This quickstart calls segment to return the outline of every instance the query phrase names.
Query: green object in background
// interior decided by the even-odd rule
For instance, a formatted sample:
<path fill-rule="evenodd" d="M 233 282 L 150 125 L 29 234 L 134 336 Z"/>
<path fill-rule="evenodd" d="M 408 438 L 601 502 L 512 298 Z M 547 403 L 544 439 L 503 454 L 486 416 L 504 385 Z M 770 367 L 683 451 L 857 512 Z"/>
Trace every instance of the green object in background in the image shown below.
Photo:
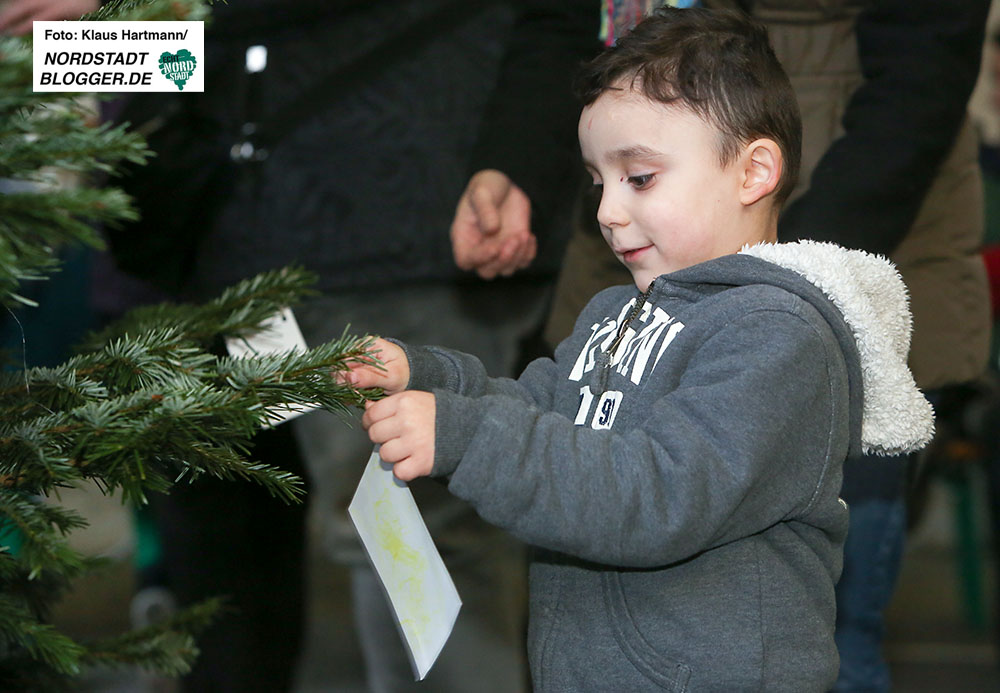
<path fill-rule="evenodd" d="M 17 556 L 23 543 L 23 536 L 19 529 L 10 522 L 0 518 L 0 548 L 4 548 L 11 554 Z"/>
<path fill-rule="evenodd" d="M 162 546 L 152 513 L 148 506 L 143 506 L 133 510 L 133 519 L 136 538 L 136 546 L 134 558 L 134 563 L 137 570 L 141 572 L 147 571 L 160 562 L 162 555 Z"/>
<path fill-rule="evenodd" d="M 14 308 L 14 312 L 0 311 L 0 347 L 4 350 L 8 368 L 14 370 L 35 366 L 52 367 L 72 356 L 73 347 L 87 332 L 96 326 L 89 298 L 89 291 L 92 251 L 86 247 L 67 248 L 60 255 L 60 270 L 44 280 L 34 282 L 22 288 L 22 293 L 39 304 L 35 307 Z"/>
<path fill-rule="evenodd" d="M 973 488 L 968 475 L 963 473 L 948 477 L 948 486 L 951 492 L 953 505 L 957 547 L 960 593 L 965 618 L 969 626 L 980 632 L 986 630 L 987 618 L 983 592 L 981 545 L 981 535 L 976 513 Z"/>

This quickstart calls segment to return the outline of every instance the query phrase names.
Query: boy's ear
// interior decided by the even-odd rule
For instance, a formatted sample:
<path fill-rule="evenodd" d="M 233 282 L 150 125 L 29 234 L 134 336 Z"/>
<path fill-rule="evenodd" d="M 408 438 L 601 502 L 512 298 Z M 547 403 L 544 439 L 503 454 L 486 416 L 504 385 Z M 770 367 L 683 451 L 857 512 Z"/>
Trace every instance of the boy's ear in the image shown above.
<path fill-rule="evenodd" d="M 745 164 L 743 181 L 740 192 L 740 202 L 745 205 L 751 205 L 765 197 L 776 189 L 781 178 L 783 170 L 783 159 L 781 150 L 777 143 L 767 138 L 761 138 L 750 143 L 745 149 L 744 160 Z"/>

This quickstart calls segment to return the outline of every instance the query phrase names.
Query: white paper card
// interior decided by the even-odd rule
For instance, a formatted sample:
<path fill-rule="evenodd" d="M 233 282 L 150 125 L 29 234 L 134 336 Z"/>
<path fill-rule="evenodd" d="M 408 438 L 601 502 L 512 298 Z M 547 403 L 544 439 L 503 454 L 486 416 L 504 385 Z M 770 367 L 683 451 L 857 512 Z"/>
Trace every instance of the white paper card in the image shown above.
<path fill-rule="evenodd" d="M 307 345 L 291 309 L 287 307 L 262 323 L 260 331 L 246 337 L 241 336 L 227 337 L 225 341 L 229 355 L 235 358 L 251 358 L 257 356 L 285 353 L 293 350 L 304 354 L 308 349 Z M 272 425 L 277 425 L 317 408 L 304 405 L 294 405 L 280 413 Z"/>
<path fill-rule="evenodd" d="M 459 595 L 423 521 L 410 490 L 392 474 L 391 465 L 382 461 L 376 448 L 369 460 L 349 508 L 349 513 L 384 588 L 397 621 L 417 680 L 423 680 L 440 653 L 452 630 L 461 606 Z"/>

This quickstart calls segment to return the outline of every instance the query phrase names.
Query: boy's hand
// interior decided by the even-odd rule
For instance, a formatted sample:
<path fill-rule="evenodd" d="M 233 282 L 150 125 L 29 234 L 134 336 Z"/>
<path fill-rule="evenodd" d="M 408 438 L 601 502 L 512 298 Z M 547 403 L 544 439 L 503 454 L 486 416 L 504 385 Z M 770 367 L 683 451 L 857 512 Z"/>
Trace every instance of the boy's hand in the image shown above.
<path fill-rule="evenodd" d="M 477 172 L 470 180 L 459 202 L 451 228 L 451 238 L 456 265 L 463 270 L 474 270 L 484 279 L 493 279 L 498 275 L 509 276 L 517 270 L 528 266 L 535 257 L 537 250 L 537 241 L 530 228 L 531 203 L 527 195 L 502 171 L 488 169 Z"/>
<path fill-rule="evenodd" d="M 376 402 L 368 402 L 361 421 L 372 442 L 381 445 L 380 455 L 383 460 L 394 465 L 393 472 L 396 477 L 405 482 L 430 474 L 434 460 L 435 408 L 435 395 L 421 391 L 405 391 Z"/>
<path fill-rule="evenodd" d="M 362 363 L 352 363 L 348 371 L 337 375 L 342 381 L 358 389 L 380 387 L 389 395 L 399 392 L 405 389 L 409 381 L 410 371 L 408 360 L 403 350 L 398 345 L 378 337 L 373 344 L 372 353 L 382 361 L 383 370 L 376 366 Z"/>

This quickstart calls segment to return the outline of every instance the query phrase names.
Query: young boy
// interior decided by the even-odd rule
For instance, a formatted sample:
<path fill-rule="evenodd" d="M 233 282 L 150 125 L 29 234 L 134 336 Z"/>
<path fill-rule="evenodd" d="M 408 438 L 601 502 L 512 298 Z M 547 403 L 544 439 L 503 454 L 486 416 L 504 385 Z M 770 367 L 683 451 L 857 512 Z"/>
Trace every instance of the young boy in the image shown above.
<path fill-rule="evenodd" d="M 847 522 L 847 508 L 838 498 L 843 460 L 849 455 L 917 449 L 930 438 L 933 414 L 904 366 L 910 333 L 905 291 L 894 269 L 882 259 L 824 244 L 774 245 L 778 212 L 795 183 L 800 134 L 797 104 L 761 26 L 741 16 L 698 10 L 663 10 L 585 68 L 579 135 L 583 156 L 601 196 L 597 220 L 612 251 L 630 270 L 636 285 L 611 288 L 594 297 L 553 358 L 533 361 L 518 380 L 489 379 L 476 358 L 447 350 L 379 341 L 384 371 L 362 365 L 346 376 L 357 387 L 383 386 L 390 396 L 368 406 L 362 422 L 399 478 L 440 477 L 484 517 L 532 545 L 529 651 L 535 690 L 826 691 L 836 679 L 834 589 Z"/>

